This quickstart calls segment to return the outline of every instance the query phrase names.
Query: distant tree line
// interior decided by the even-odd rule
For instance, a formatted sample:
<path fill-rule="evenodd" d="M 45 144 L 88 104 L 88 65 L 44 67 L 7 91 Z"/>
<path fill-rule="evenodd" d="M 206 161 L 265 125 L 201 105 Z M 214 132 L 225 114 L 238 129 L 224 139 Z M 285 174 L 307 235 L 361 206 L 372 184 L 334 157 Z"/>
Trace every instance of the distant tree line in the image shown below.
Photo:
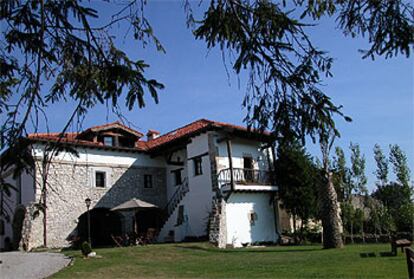
<path fill-rule="evenodd" d="M 408 166 L 407 157 L 399 145 L 390 145 L 388 158 L 377 143 L 373 149 L 376 168 L 374 173 L 376 177 L 375 188 L 370 194 L 367 188 L 366 160 L 358 144 L 350 143 L 350 164 L 348 165 L 343 148 L 335 147 L 335 155 L 331 158 L 329 167 L 332 172 L 333 181 L 340 205 L 344 237 L 348 237 L 354 243 L 354 235 L 362 236 L 364 242 L 366 234 L 374 235 L 377 240 L 380 234 L 390 236 L 398 232 L 412 232 L 414 228 L 413 222 L 414 218 L 414 207 L 412 198 L 413 186 L 410 180 L 410 170 Z M 321 163 L 312 157 L 300 143 L 296 142 L 287 144 L 279 145 L 277 152 L 276 169 L 276 179 L 280 190 L 279 195 L 283 207 L 293 218 L 294 235 L 298 241 L 303 241 L 312 230 L 308 225 L 310 220 L 320 220 L 320 211 L 318 185 L 327 181 Z M 389 179 L 389 165 L 395 175 L 395 181 Z"/>

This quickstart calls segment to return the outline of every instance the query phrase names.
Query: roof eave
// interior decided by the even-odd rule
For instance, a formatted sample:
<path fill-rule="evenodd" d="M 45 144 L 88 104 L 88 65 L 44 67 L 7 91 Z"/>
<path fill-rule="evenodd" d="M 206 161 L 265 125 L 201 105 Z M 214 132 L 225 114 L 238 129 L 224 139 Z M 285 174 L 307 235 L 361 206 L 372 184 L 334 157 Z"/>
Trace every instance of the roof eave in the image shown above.
<path fill-rule="evenodd" d="M 63 145 L 68 145 L 87 148 L 92 149 L 97 149 L 115 151 L 127 152 L 138 153 L 148 153 L 148 151 L 146 150 L 134 148 L 122 147 L 116 147 L 101 145 L 97 145 L 81 143 L 71 142 L 59 142 Z M 49 142 L 57 142 L 56 140 L 37 138 L 27 138 L 29 141 L 36 142 L 46 143 Z"/>

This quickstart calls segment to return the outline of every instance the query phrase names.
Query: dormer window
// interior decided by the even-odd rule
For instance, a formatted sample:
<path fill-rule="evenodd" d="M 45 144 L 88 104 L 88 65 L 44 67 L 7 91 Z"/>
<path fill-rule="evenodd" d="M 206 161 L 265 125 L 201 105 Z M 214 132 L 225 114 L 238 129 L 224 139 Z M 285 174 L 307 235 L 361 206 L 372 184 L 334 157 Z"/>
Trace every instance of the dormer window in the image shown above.
<path fill-rule="evenodd" d="M 109 147 L 119 147 L 134 148 L 139 140 L 143 135 L 143 134 L 124 125 L 118 122 L 113 122 L 115 123 L 111 123 L 98 126 L 92 127 L 86 130 L 79 134 L 76 138 L 84 141 L 88 141 L 100 144 Z"/>
<path fill-rule="evenodd" d="M 103 142 L 105 146 L 114 146 L 114 140 L 112 136 L 104 136 L 103 138 Z"/>

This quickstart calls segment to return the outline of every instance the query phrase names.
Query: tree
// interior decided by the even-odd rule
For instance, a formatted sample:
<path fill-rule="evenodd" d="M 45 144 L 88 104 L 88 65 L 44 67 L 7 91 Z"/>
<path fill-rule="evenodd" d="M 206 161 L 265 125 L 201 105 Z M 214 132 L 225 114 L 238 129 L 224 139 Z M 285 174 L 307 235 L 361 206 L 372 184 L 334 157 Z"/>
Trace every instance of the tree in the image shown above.
<path fill-rule="evenodd" d="M 320 171 L 313 162 L 311 156 L 307 154 L 305 148 L 297 143 L 290 143 L 292 144 L 278 145 L 277 158 L 275 165 L 276 182 L 279 187 L 279 196 L 283 207 L 292 215 L 294 222 L 294 228 L 296 233 L 296 220 L 300 217 L 302 228 L 307 223 L 309 219 L 316 218 L 318 214 L 317 199 L 317 190 L 321 181 Z"/>
<path fill-rule="evenodd" d="M 336 187 L 338 195 L 338 200 L 341 204 L 341 216 L 344 230 L 350 234 L 352 244 L 354 241 L 354 229 L 355 209 L 352 203 L 352 199 L 353 185 L 351 179 L 351 171 L 346 165 L 346 161 L 344 152 L 342 148 L 336 146 L 335 151 L 335 155 L 333 163 L 334 171 L 334 183 Z"/>
<path fill-rule="evenodd" d="M 155 43 L 159 52 L 164 50 L 153 33 L 151 26 L 141 11 L 145 3 L 141 1 L 131 1 L 115 12 L 110 21 L 100 26 L 93 26 L 91 22 L 99 16 L 96 10 L 76 0 L 60 1 L 35 0 L 27 1 L 1 1 L 0 8 L 0 24 L 5 27 L 1 31 L 2 39 L 0 54 L 0 112 L 2 116 L 0 150 L 6 145 L 13 156 L 3 156 L 0 165 L 0 173 L 14 164 L 15 177 L 25 169 L 30 169 L 33 165 L 26 147 L 29 142 L 20 139 L 27 134 L 28 123 L 31 123 L 36 133 L 39 122 L 47 122 L 48 118 L 43 112 L 44 108 L 58 102 L 73 101 L 76 105 L 62 129 L 62 137 L 72 122 L 80 122 L 87 110 L 98 104 L 110 103 L 112 110 L 120 116 L 118 103 L 124 90 L 125 105 L 131 110 L 135 105 L 144 107 L 144 92 L 149 93 L 156 102 L 158 102 L 157 92 L 164 87 L 161 83 L 144 75 L 148 65 L 141 60 L 132 60 L 121 50 L 117 48 L 109 31 L 113 25 L 122 21 L 128 21 L 132 30 L 130 38 L 146 43 L 150 41 Z M 67 149 L 59 142 L 45 145 L 45 155 L 41 162 L 42 181 L 40 187 L 41 193 L 37 208 L 43 212 L 44 232 L 44 243 L 46 247 L 46 200 L 47 192 L 54 189 L 48 189 L 47 179 L 50 161 L 60 150 Z M 49 88 L 42 84 L 48 79 L 53 83 Z"/>
<path fill-rule="evenodd" d="M 355 209 L 353 205 L 349 202 L 344 202 L 342 203 L 341 204 L 341 212 L 344 230 L 348 233 L 349 233 L 351 239 L 351 243 L 354 243 L 354 225 Z"/>
<path fill-rule="evenodd" d="M 397 181 L 402 185 L 406 187 L 411 187 L 409 186 L 410 180 L 410 170 L 408 166 L 407 159 L 406 155 L 405 154 L 398 145 L 390 145 L 390 156 L 389 160 L 393 166 L 394 172 L 397 178 Z"/>
<path fill-rule="evenodd" d="M 381 148 L 378 144 L 375 144 L 374 149 L 374 157 L 376 162 L 377 168 L 377 170 L 373 173 L 375 174 L 378 181 L 379 185 L 383 186 L 387 184 L 388 178 L 388 163 L 386 157 L 383 153 L 382 149 Z"/>
<path fill-rule="evenodd" d="M 343 202 L 349 202 L 351 196 L 352 190 L 351 177 L 351 173 L 350 169 L 346 165 L 346 161 L 344 152 L 342 148 L 336 146 L 335 151 L 335 155 L 333 163 L 334 173 L 334 183 L 336 187 L 336 190 L 338 194 L 338 201 Z"/>
<path fill-rule="evenodd" d="M 365 175 L 365 157 L 361 154 L 359 145 L 351 143 L 350 145 L 351 153 L 351 180 L 352 190 L 357 194 L 364 195 L 368 192 L 367 191 L 366 187 L 367 179 Z"/>
<path fill-rule="evenodd" d="M 364 229 L 363 224 L 365 220 L 364 212 L 363 209 L 359 208 L 356 208 L 354 214 L 354 219 L 353 224 L 354 222 L 355 231 L 358 233 L 364 233 Z"/>
<path fill-rule="evenodd" d="M 390 235 L 391 233 L 392 232 L 396 230 L 396 226 L 394 220 L 387 207 L 382 206 L 382 207 L 379 208 L 379 212 L 380 226 L 381 230 L 386 232 L 386 233 Z"/>
<path fill-rule="evenodd" d="M 333 144 L 336 134 L 334 130 L 330 129 L 330 130 L 321 132 L 320 137 L 320 147 L 322 155 L 323 172 L 325 179 L 324 183 L 321 183 L 319 189 L 319 205 L 323 231 L 323 246 L 325 249 L 330 248 L 339 248 L 343 247 L 342 232 L 342 222 L 339 210 L 339 205 L 333 179 L 333 175 L 330 167 L 329 154 Z"/>
<path fill-rule="evenodd" d="M 381 186 L 371 195 L 375 198 L 381 201 L 389 213 L 392 218 L 395 225 L 395 229 L 399 231 L 412 231 L 413 227 L 412 220 L 414 219 L 408 217 L 412 216 L 412 203 L 410 197 L 411 193 L 410 189 L 404 186 L 399 183 L 394 182 L 390 182 L 384 186 Z"/>
<path fill-rule="evenodd" d="M 367 180 L 365 173 L 365 159 L 364 155 L 361 155 L 360 148 L 358 144 L 350 143 L 351 155 L 351 181 L 352 187 L 356 194 L 358 199 L 363 198 L 362 208 L 357 208 L 355 214 L 355 219 L 358 223 L 360 225 L 360 229 L 362 233 L 363 242 L 365 242 L 364 231 L 365 212 L 366 202 L 368 198 L 368 194 L 366 186 Z"/>
<path fill-rule="evenodd" d="M 397 182 L 388 182 L 387 176 L 388 174 L 388 167 L 386 158 L 377 144 L 374 148 L 375 159 L 377 163 L 377 179 L 381 182 L 377 184 L 377 189 L 372 194 L 373 197 L 381 201 L 385 209 L 385 219 L 391 219 L 392 221 L 387 222 L 387 228 L 388 232 L 392 230 L 405 231 L 413 231 L 413 225 L 412 221 L 414 217 L 413 214 L 414 211 L 411 197 L 412 193 L 412 187 L 409 183 L 410 177 L 410 170 L 407 161 L 407 157 L 398 145 L 390 145 L 389 161 L 393 165 L 393 169 L 397 179 Z"/>
<path fill-rule="evenodd" d="M 373 232 L 376 240 L 377 243 L 378 241 L 378 233 L 381 233 L 381 220 L 380 211 L 382 206 L 380 202 L 376 200 L 371 197 L 370 196 L 367 200 L 367 207 L 369 211 L 368 219 L 367 221 L 367 225 L 368 231 Z"/>
<path fill-rule="evenodd" d="M 0 93 L 0 113 L 5 114 L 1 130 L 3 143 L 10 147 L 14 145 L 17 139 L 25 134 L 28 122 L 47 121 L 47 116 L 42 116 L 42 111 L 46 106 L 71 99 L 77 104 L 74 110 L 74 115 L 79 117 L 96 104 L 109 101 L 115 111 L 118 107 L 118 101 L 125 88 L 125 104 L 130 110 L 135 105 L 141 107 L 145 105 L 143 96 L 145 91 L 149 92 L 157 103 L 157 90 L 164 88 L 162 84 L 143 75 L 147 65 L 141 60 L 132 61 L 115 44 L 108 30 L 116 23 L 129 20 L 132 31 L 130 38 L 145 42 L 150 41 L 155 42 L 159 51 L 163 51 L 143 13 L 139 12 L 143 7 L 144 3 L 140 1 L 131 1 L 114 14 L 111 21 L 101 26 L 93 26 L 90 22 L 99 16 L 97 11 L 74 0 L 66 1 L 49 1 L 45 0 L 15 1 L 2 1 L 0 15 L 1 24 L 5 27 L 2 33 L 3 40 L 0 55 L 1 74 Z M 47 79 L 53 81 L 52 87 L 47 88 L 41 84 Z M 12 96 L 17 98 L 16 104 Z"/>
<path fill-rule="evenodd" d="M 184 4 L 189 28 L 193 28 L 195 38 L 205 40 L 208 48 L 219 46 L 224 53 L 227 49 L 232 67 L 237 74 L 245 70 L 249 73 L 248 92 L 243 103 L 248 111 L 245 121 L 250 126 L 271 130 L 277 142 L 286 131 L 303 141 L 308 134 L 313 141 L 326 142 L 321 134 L 332 133 L 339 135 L 334 122 L 334 115 L 341 116 L 350 121 L 321 89 L 322 76 L 331 76 L 332 59 L 323 51 L 314 46 L 308 34 L 308 29 L 313 27 L 312 20 L 316 23 L 323 16 L 335 17 L 345 35 L 368 35 L 370 48 L 363 53 L 363 57 L 409 55 L 414 44 L 412 15 L 414 10 L 409 1 L 336 1 L 332 0 L 320 1 L 295 0 L 289 5 L 285 2 L 234 0 L 212 0 L 201 20 L 194 20 L 191 5 L 187 0 Z M 95 105 L 108 102 L 117 114 L 119 100 L 124 90 L 125 104 L 130 110 L 137 103 L 140 108 L 144 105 L 144 92 L 149 93 L 157 101 L 157 92 L 163 88 L 162 84 L 146 76 L 144 71 L 148 66 L 141 60 L 132 61 L 122 50 L 118 49 L 111 38 L 111 29 L 116 23 L 127 22 L 131 28 L 130 37 L 144 44 L 153 42 L 159 51 L 164 51 L 144 13 L 146 1 L 138 0 L 127 2 L 115 11 L 109 22 L 100 26 L 94 26 L 91 22 L 99 16 L 97 11 L 77 0 L 58 2 L 49 0 L 5 0 L 0 3 L 0 23 L 5 26 L 0 54 L 0 114 L 8 113 L 1 125 L 2 145 L 16 149 L 17 139 L 27 134 L 27 122 L 33 122 L 36 130 L 38 121 L 48 119 L 42 115 L 43 108 L 48 105 L 70 99 L 78 103 L 68 121 L 80 120 L 86 111 Z M 325 196 L 333 207 L 336 202 L 336 195 L 329 185 Z M 50 90 L 41 84 L 45 78 L 52 81 Z M 18 98 L 17 104 L 13 103 L 14 97 Z M 324 239 L 333 244 L 334 239 Z M 329 169 L 325 167 L 329 179 Z"/>
<path fill-rule="evenodd" d="M 362 231 L 364 234 L 364 223 L 365 219 L 364 212 L 365 206 L 367 191 L 366 187 L 367 179 L 365 175 L 365 158 L 361 154 L 359 145 L 357 144 L 350 143 L 351 157 L 351 168 L 347 167 L 344 153 L 342 149 L 338 147 L 335 150 L 336 156 L 334 159 L 334 166 L 335 174 L 337 177 L 336 181 L 342 190 L 343 195 L 343 199 L 341 199 L 341 206 L 342 218 L 344 225 L 344 227 L 351 236 L 351 242 L 353 242 L 354 231 Z M 353 203 L 354 199 L 359 205 L 355 208 Z M 359 202 L 359 201 L 362 197 L 365 201 L 361 204 Z M 363 206 L 363 208 L 360 208 L 360 204 Z M 355 196 L 356 193 L 359 196 Z"/>

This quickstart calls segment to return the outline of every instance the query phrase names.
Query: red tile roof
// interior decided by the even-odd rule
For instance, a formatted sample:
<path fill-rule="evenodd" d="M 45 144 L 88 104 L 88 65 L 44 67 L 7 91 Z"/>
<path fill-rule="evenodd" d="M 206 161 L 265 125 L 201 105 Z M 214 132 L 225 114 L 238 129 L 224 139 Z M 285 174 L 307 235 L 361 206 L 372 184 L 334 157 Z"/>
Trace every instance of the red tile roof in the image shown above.
<path fill-rule="evenodd" d="M 140 138 L 141 137 L 143 136 L 143 133 L 142 133 L 127 126 L 118 121 L 114 122 L 106 124 L 94 126 L 87 129 L 80 134 L 82 134 L 86 133 L 90 131 L 95 132 L 104 130 L 108 129 L 119 128 L 125 130 L 130 133 Z"/>
<path fill-rule="evenodd" d="M 260 136 L 263 140 L 268 139 L 270 135 L 268 132 L 262 133 L 255 131 L 249 130 L 245 127 L 235 125 L 231 124 L 203 119 L 201 119 L 148 141 L 138 140 L 135 148 L 113 147 L 103 145 L 102 143 L 83 140 L 78 139 L 77 136 L 81 133 L 65 133 L 63 139 L 62 137 L 61 142 L 94 147 L 114 149 L 124 149 L 134 151 L 146 151 L 150 152 L 184 139 L 189 138 L 194 135 L 208 130 L 221 129 L 227 129 L 230 131 L 240 132 L 246 135 L 251 135 Z M 28 138 L 33 140 L 46 141 L 58 141 L 60 133 L 37 133 L 35 134 L 29 134 Z M 93 127 L 86 130 L 105 128 L 115 123 L 107 124 Z"/>

